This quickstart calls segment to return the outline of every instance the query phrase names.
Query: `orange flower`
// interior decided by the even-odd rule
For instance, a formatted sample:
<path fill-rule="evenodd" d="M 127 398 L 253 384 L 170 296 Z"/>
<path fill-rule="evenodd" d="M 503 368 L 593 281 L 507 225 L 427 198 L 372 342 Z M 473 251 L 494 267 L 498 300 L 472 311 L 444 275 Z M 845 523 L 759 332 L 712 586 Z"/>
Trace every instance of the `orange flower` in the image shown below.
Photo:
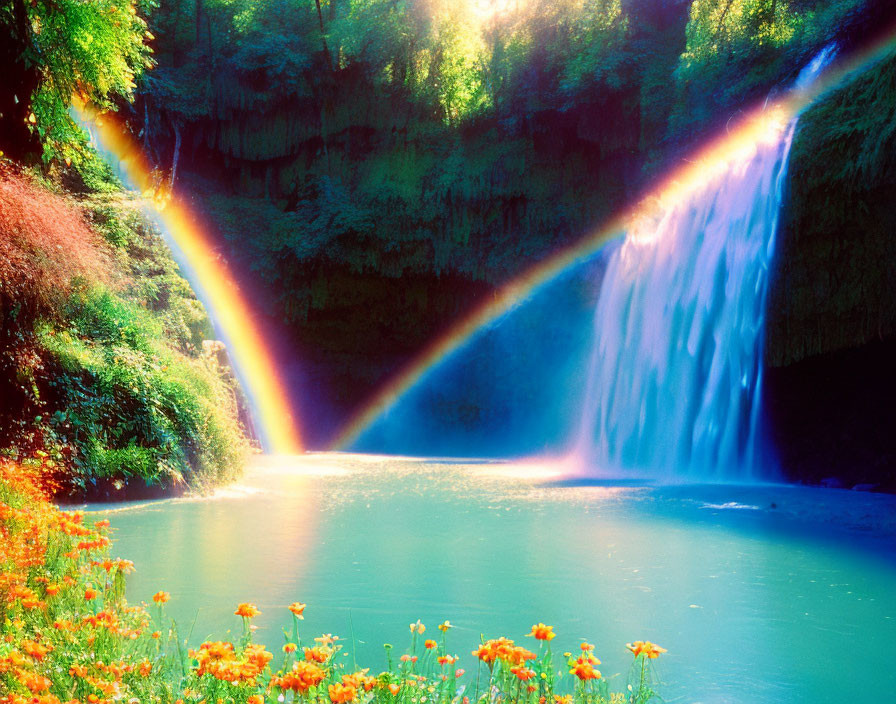
<path fill-rule="evenodd" d="M 390 692 L 393 696 L 397 696 L 400 690 L 400 686 L 397 684 L 393 683 L 388 686 Z"/>
<path fill-rule="evenodd" d="M 536 659 L 536 654 L 522 647 L 516 647 L 505 652 L 499 653 L 499 657 L 503 660 L 511 664 L 518 665 L 522 664 L 526 661 Z"/>
<path fill-rule="evenodd" d="M 220 680 L 238 684 L 244 682 L 252 685 L 257 677 L 265 668 L 273 656 L 261 645 L 251 644 L 247 645 L 242 654 L 242 659 L 238 658 L 232 644 L 228 642 L 206 642 L 201 645 L 199 651 L 191 650 L 188 655 L 198 661 L 198 666 L 195 670 L 198 676 L 209 674 Z"/>
<path fill-rule="evenodd" d="M 369 692 L 375 687 L 378 682 L 377 677 L 366 676 L 361 679 L 361 684 L 365 691 Z"/>
<path fill-rule="evenodd" d="M 20 683 L 35 694 L 49 689 L 52 683 L 49 679 L 41 675 L 24 670 L 19 669 L 16 674 Z"/>
<path fill-rule="evenodd" d="M 451 623 L 447 620 L 440 625 L 439 624 L 438 629 L 443 632 L 447 632 L 447 630 L 453 627 Z"/>
<path fill-rule="evenodd" d="M 296 651 L 298 646 L 294 643 L 289 642 L 291 643 L 286 643 L 282 648 L 284 653 L 292 653 Z"/>
<path fill-rule="evenodd" d="M 523 681 L 527 681 L 531 679 L 536 675 L 535 671 L 531 669 L 524 666 L 512 667 L 510 671 L 520 680 Z"/>
<path fill-rule="evenodd" d="M 139 674 L 144 677 L 148 677 L 151 673 L 152 669 L 152 664 L 149 660 L 145 660 L 140 663 L 138 670 Z"/>
<path fill-rule="evenodd" d="M 328 689 L 329 697 L 333 704 L 346 704 L 349 702 L 353 701 L 356 695 L 356 689 L 351 686 L 347 686 L 337 683 L 329 685 Z"/>
<path fill-rule="evenodd" d="M 514 645 L 514 641 L 501 637 L 502 638 L 488 641 L 476 651 L 472 653 L 485 662 L 490 665 L 497 659 L 514 666 L 523 664 L 527 660 L 534 659 L 538 656 L 524 648 Z"/>
<path fill-rule="evenodd" d="M 425 625 L 419 620 L 415 623 L 410 624 L 410 632 L 416 632 L 420 634 L 424 633 L 426 629 Z"/>
<path fill-rule="evenodd" d="M 306 608 L 306 604 L 298 602 L 295 602 L 287 607 L 297 618 L 301 619 L 305 618 L 303 616 L 304 609 Z"/>
<path fill-rule="evenodd" d="M 552 626 L 547 626 L 543 623 L 539 623 L 532 626 L 531 632 L 526 635 L 532 636 L 539 640 L 548 641 L 552 640 L 555 636 Z"/>
<path fill-rule="evenodd" d="M 161 632 L 157 631 L 155 631 L 151 633 L 151 638 L 157 640 L 161 638 Z"/>
<path fill-rule="evenodd" d="M 281 677 L 275 677 L 271 679 L 271 684 L 283 690 L 289 690 L 302 693 L 306 692 L 312 687 L 316 686 L 325 679 L 327 673 L 315 664 L 300 660 L 295 663 L 292 670 Z"/>
<path fill-rule="evenodd" d="M 240 603 L 234 613 L 236 615 L 245 618 L 252 618 L 261 614 L 261 613 L 255 605 L 251 603 Z"/>
<path fill-rule="evenodd" d="M 207 672 L 217 676 L 220 664 L 234 662 L 236 658 L 233 645 L 228 642 L 205 642 L 200 645 L 200 650 L 190 650 L 188 655 L 198 661 L 197 675 L 201 676 Z"/>
<path fill-rule="evenodd" d="M 455 663 L 457 659 L 456 656 L 444 655 L 438 657 L 437 660 L 438 663 L 443 666 L 446 665 L 450 665 Z"/>
<path fill-rule="evenodd" d="M 46 655 L 54 649 L 51 645 L 45 646 L 31 640 L 23 640 L 21 646 L 25 653 L 35 660 L 42 662 Z"/>
<path fill-rule="evenodd" d="M 316 646 L 311 648 L 305 647 L 303 649 L 304 657 L 306 661 L 310 662 L 325 663 L 332 653 L 332 649 L 325 646 Z"/>
<path fill-rule="evenodd" d="M 123 573 L 127 574 L 131 573 L 135 571 L 135 566 L 131 560 L 122 559 L 118 559 L 114 562 L 117 569 Z"/>
<path fill-rule="evenodd" d="M 569 672 L 573 674 L 583 682 L 589 680 L 601 678 L 601 673 L 593 668 L 593 664 L 589 661 L 583 658 L 579 658 L 574 666 Z"/>
<path fill-rule="evenodd" d="M 153 600 L 155 603 L 162 604 L 167 603 L 170 599 L 170 594 L 164 591 L 160 591 L 153 595 Z"/>
<path fill-rule="evenodd" d="M 576 662 L 586 662 L 595 665 L 601 664 L 601 661 L 597 658 L 596 658 L 591 650 L 588 650 L 579 657 Z"/>
<path fill-rule="evenodd" d="M 98 595 L 96 590 L 89 587 L 85 589 L 84 595 L 84 599 L 89 601 L 95 599 Z"/>
<path fill-rule="evenodd" d="M 659 646 L 648 641 L 636 641 L 633 643 L 627 644 L 626 647 L 637 657 L 642 654 L 651 659 L 657 659 L 661 653 L 667 652 L 667 650 Z"/>
<path fill-rule="evenodd" d="M 267 665 L 273 657 L 272 653 L 266 650 L 263 645 L 253 644 L 248 644 L 243 652 L 243 656 L 248 664 L 255 668 L 260 673 Z"/>
<path fill-rule="evenodd" d="M 426 640 L 424 644 L 425 648 L 429 649 L 433 649 L 437 647 L 437 645 L 436 641 L 429 639 L 427 640 Z"/>
<path fill-rule="evenodd" d="M 247 698 L 247 704 L 264 704 L 264 699 L 262 695 L 252 695 Z"/>
<path fill-rule="evenodd" d="M 348 687 L 352 687 L 356 690 L 363 688 L 366 691 L 371 691 L 377 682 L 376 678 L 367 675 L 368 669 L 350 674 L 346 674 L 342 676 L 342 684 Z"/>
<path fill-rule="evenodd" d="M 494 653 L 488 648 L 484 645 L 482 645 L 476 650 L 472 651 L 471 655 L 473 655 L 487 664 L 490 665 L 495 661 L 496 657 Z"/>

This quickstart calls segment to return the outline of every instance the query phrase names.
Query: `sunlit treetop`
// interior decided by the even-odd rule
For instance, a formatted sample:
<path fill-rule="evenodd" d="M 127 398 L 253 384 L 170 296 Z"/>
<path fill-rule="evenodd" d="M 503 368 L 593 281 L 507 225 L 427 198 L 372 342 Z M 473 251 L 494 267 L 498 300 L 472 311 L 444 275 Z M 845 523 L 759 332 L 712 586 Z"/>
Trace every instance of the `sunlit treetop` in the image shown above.
<path fill-rule="evenodd" d="M 619 0 L 316 0 L 202 0 L 172 0 L 157 13 L 161 73 L 152 77 L 171 76 L 168 86 L 153 85 L 152 94 L 165 97 L 167 106 L 193 118 L 198 110 L 246 109 L 250 105 L 261 112 L 279 96 L 310 97 L 326 101 L 340 80 L 339 72 L 363 72 L 373 84 L 389 93 L 410 95 L 421 105 L 431 105 L 445 122 L 453 123 L 496 107 L 521 83 L 532 82 L 532 65 L 542 75 L 558 76 L 573 88 L 586 78 L 609 76 L 615 61 L 612 55 L 628 28 Z M 214 80 L 207 80 L 208 68 L 226 63 L 247 80 L 212 70 Z"/>
<path fill-rule="evenodd" d="M 526 0 L 472 0 L 472 10 L 473 14 L 482 19 L 488 19 L 511 12 L 518 12 L 521 4 Z"/>
<path fill-rule="evenodd" d="M 829 32 L 843 16 L 859 8 L 866 0 L 832 0 L 828 2 L 789 0 L 693 0 L 690 9 L 690 20 L 687 27 L 687 46 L 682 58 L 684 66 L 718 59 L 732 53 L 750 53 L 757 50 L 779 48 L 787 45 L 801 32 Z"/>
<path fill-rule="evenodd" d="M 720 51 L 725 51 L 738 44 L 766 44 L 777 47 L 790 40 L 803 19 L 801 15 L 792 10 L 787 0 L 733 0 L 724 3 L 717 0 L 693 0 L 690 11 L 690 21 L 687 29 L 688 39 L 687 50 L 683 57 L 684 61 L 711 58 Z"/>

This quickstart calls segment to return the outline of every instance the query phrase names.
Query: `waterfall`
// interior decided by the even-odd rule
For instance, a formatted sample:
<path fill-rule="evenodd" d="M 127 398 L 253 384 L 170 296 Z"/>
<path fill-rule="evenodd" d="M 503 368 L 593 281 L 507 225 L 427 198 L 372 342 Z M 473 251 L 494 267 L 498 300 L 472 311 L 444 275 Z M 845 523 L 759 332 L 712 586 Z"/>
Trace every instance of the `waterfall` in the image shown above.
<path fill-rule="evenodd" d="M 724 170 L 638 221 L 610 257 L 593 318 L 593 340 L 585 383 L 585 394 L 576 441 L 576 455 L 592 474 L 644 473 L 658 479 L 683 478 L 702 481 L 743 481 L 762 477 L 760 399 L 762 386 L 762 345 L 768 282 L 789 152 L 796 124 L 795 118 L 776 127 L 768 140 L 741 146 L 725 163 Z M 806 89 L 835 53 L 829 46 L 800 73 L 795 90 Z"/>

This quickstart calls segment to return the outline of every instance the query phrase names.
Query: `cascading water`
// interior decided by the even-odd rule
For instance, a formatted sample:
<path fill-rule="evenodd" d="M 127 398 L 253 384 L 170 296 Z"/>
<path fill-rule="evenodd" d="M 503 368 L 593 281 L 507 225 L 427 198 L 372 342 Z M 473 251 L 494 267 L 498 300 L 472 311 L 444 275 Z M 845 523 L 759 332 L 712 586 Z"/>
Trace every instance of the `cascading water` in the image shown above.
<path fill-rule="evenodd" d="M 761 352 L 767 287 L 787 160 L 797 120 L 775 125 L 769 120 L 769 139 L 746 146 L 728 159 L 725 170 L 635 225 L 610 257 L 594 316 L 594 338 L 575 453 L 591 473 L 643 472 L 655 478 L 744 481 L 760 475 L 760 396 L 762 384 Z M 835 52 L 829 46 L 802 71 L 795 89 L 807 88 Z"/>

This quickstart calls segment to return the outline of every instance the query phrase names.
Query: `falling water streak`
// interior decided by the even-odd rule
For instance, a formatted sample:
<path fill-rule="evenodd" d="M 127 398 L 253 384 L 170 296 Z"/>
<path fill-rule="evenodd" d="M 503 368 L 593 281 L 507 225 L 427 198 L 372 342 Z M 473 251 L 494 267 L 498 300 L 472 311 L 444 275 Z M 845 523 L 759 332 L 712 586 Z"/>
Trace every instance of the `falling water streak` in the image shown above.
<path fill-rule="evenodd" d="M 715 179 L 683 198 L 677 198 L 636 220 L 610 259 L 594 315 L 594 340 L 586 381 L 586 391 L 574 455 L 591 471 L 602 473 L 648 473 L 655 478 L 685 477 L 698 480 L 752 480 L 759 472 L 761 361 L 767 286 L 788 160 L 797 118 L 771 125 L 767 138 L 735 153 Z M 829 46 L 801 74 L 795 88 L 806 89 L 835 53 Z"/>

